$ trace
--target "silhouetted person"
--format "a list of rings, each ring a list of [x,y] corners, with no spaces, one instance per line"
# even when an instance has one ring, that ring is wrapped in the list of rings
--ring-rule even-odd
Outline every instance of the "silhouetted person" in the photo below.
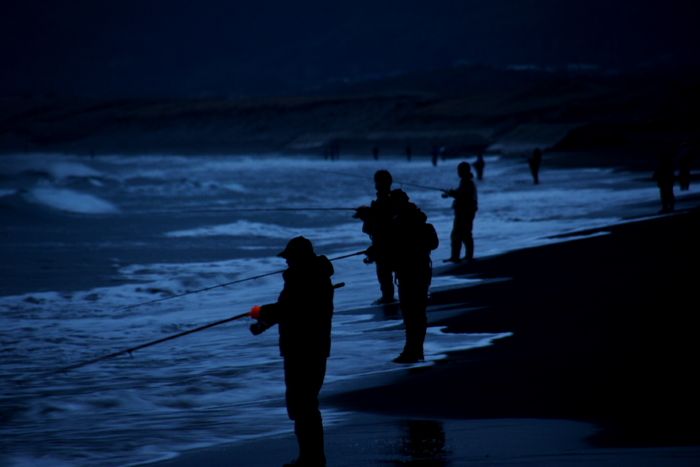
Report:
[[[688,144],[684,142],[681,145],[681,149],[679,153],[676,157],[678,161],[679,171],[679,186],[680,190],[684,191],[689,189],[690,181],[690,174],[693,156],[692,150]]]
[[[478,196],[476,186],[472,179],[473,175],[471,171],[470,164],[466,162],[463,162],[458,165],[458,174],[461,180],[459,187],[455,190],[446,191],[443,195],[444,198],[451,197],[455,198],[452,205],[455,215],[451,237],[451,256],[444,262],[461,262],[460,257],[461,245],[465,244],[465,251],[466,255],[464,259],[470,261],[474,259],[473,223],[478,207]]]
[[[407,158],[407,161],[411,162],[412,150],[410,145],[407,145],[405,149],[405,153]]]
[[[542,154],[541,149],[537,148],[533,151],[533,155],[529,158],[528,157],[528,162],[533,178],[535,184],[539,184],[539,177],[538,175],[542,159]]]
[[[477,179],[482,181],[483,177],[483,173],[485,166],[485,162],[483,158],[483,157],[482,153],[478,154],[477,159],[472,165],[474,168],[477,174]]]
[[[433,148],[431,152],[432,164],[433,166],[437,166],[438,162],[438,159],[440,151],[438,147],[437,146],[433,146]]]
[[[438,237],[432,225],[427,223],[427,217],[414,203],[410,203],[407,194],[400,190],[393,190],[391,199],[395,206],[396,214],[391,222],[391,263],[396,275],[401,310],[405,324],[406,341],[402,353],[393,361],[397,363],[416,363],[424,358],[424,343],[427,326],[426,312],[429,288],[432,276],[431,251],[437,248],[439,243]]]
[[[378,170],[374,176],[376,194],[377,198],[368,206],[361,206],[353,217],[361,219],[363,223],[362,231],[370,236],[374,253],[372,260],[376,265],[376,271],[382,295],[379,299],[372,303],[376,305],[392,303],[396,301],[394,297],[394,281],[393,272],[390,261],[391,231],[391,222],[396,213],[395,204],[391,201],[394,194],[402,190],[391,191],[391,186],[393,179],[390,173],[385,170]]]
[[[323,426],[318,397],[325,376],[327,359],[330,355],[334,289],[331,280],[334,268],[326,256],[317,256],[310,241],[303,237],[295,237],[278,256],[285,258],[289,267],[283,272],[284,287],[276,303],[261,306],[256,316],[255,309],[250,314],[259,321],[251,326],[251,333],[258,335],[274,324],[279,324],[279,342],[280,352],[284,360],[284,370],[286,389],[286,402],[289,418],[294,421],[294,430],[299,444],[299,458],[286,466],[326,466]]]
[[[375,146],[373,149],[372,154],[373,152],[373,158],[374,160],[378,160],[379,156],[379,151],[378,147]]]
[[[331,160],[335,160],[339,159],[339,142],[336,140],[332,140],[330,143],[330,158]]]
[[[673,190],[674,180],[674,167],[672,158],[668,155],[663,155],[660,160],[659,165],[652,178],[656,180],[659,188],[662,207],[661,213],[674,212],[675,198]]]

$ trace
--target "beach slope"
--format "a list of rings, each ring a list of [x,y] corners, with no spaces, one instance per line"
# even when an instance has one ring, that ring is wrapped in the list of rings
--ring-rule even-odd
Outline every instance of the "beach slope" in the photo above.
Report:
[[[372,465],[523,465],[696,466],[700,455],[698,384],[694,375],[699,357],[695,326],[697,267],[699,260],[700,209],[693,209],[672,215],[625,223],[590,232],[589,236],[551,245],[517,251],[454,267],[448,272],[501,281],[486,281],[481,285],[432,293],[429,314],[430,326],[446,326],[446,332],[512,332],[513,336],[495,341],[492,346],[455,353],[433,367],[408,369],[399,378],[358,381],[353,389],[322,393],[321,405],[357,413],[348,424],[327,427],[327,455],[331,466]],[[297,451],[292,433],[286,436],[188,453],[157,465],[168,467],[202,465],[277,465],[290,460]],[[448,317],[434,310],[447,307],[463,311]]]

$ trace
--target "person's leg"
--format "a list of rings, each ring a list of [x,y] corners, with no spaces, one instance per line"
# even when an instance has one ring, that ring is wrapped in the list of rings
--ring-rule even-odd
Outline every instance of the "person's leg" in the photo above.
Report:
[[[462,240],[462,234],[459,223],[459,219],[456,215],[453,224],[453,229],[451,233],[451,253],[449,261],[459,262]]]
[[[406,340],[403,352],[395,361],[402,363],[409,363],[424,359],[424,343],[427,327],[427,318],[426,313],[429,282],[423,281],[407,281],[399,282],[399,295],[402,313],[406,330]]]
[[[375,261],[376,265],[376,272],[382,295],[380,301],[384,303],[389,303],[394,301],[394,283],[393,272],[390,263],[386,259],[380,258]]]
[[[473,228],[473,224],[475,213],[471,213],[470,215],[466,216],[462,228],[462,240],[465,245],[465,259],[469,261],[473,260],[474,256],[474,251]]]
[[[299,455],[296,465],[325,466],[324,438],[322,418],[319,408],[318,396],[322,387],[326,369],[326,358],[322,357],[303,358],[299,357],[285,357],[284,361],[287,409],[289,418],[295,422],[294,430],[298,441],[299,449]]]
[[[669,186],[664,186],[660,187],[660,191],[662,207],[662,212],[669,212],[674,210],[675,199],[673,191],[673,185]]]

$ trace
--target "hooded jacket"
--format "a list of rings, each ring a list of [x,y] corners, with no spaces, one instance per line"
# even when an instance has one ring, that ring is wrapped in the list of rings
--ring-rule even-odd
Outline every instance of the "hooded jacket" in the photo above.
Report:
[[[284,287],[276,303],[261,307],[260,320],[270,325],[279,324],[279,340],[280,352],[283,357],[297,356],[320,357],[327,358],[330,354],[334,291],[331,278],[335,270],[327,257],[313,254],[298,263],[294,263],[283,273]]]
[[[414,203],[406,202],[398,207],[397,212],[392,224],[392,236],[393,240],[392,249],[392,264],[399,282],[404,281],[426,281],[429,285],[432,275],[432,264],[430,256],[430,251],[438,247],[439,241],[437,235],[433,227],[427,223],[427,215],[420,210]]]
[[[385,193],[377,193],[377,199],[372,202],[370,207],[364,215],[363,232],[370,235],[375,251],[375,255],[385,255],[391,247],[393,241],[391,224],[396,213],[396,200],[397,195],[404,194],[402,190],[398,189]]]

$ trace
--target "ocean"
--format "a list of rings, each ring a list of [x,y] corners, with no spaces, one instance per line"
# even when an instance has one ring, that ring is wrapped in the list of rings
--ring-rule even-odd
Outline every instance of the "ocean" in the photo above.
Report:
[[[448,257],[452,217],[451,200],[441,198],[440,189],[457,188],[456,160],[441,161],[436,168],[426,160],[344,158],[333,162],[315,157],[261,156],[79,156],[52,154],[0,155],[0,275],[0,339],[1,345],[0,464],[12,467],[101,466],[120,467],[167,458],[188,449],[234,442],[291,431],[284,406],[284,384],[275,328],[257,337],[248,332],[248,317],[62,374],[52,371],[240,314],[254,306],[274,302],[283,285],[280,273],[228,285],[224,284],[284,270],[285,260],[276,257],[290,239],[301,234],[313,242],[316,252],[332,259],[363,251],[370,244],[352,210],[374,199],[373,173],[380,168],[392,172],[395,188],[403,188],[435,225],[442,244],[433,254],[435,275],[431,290],[478,285],[479,278],[452,275],[442,260]],[[636,174],[608,169],[548,169],[546,154],[538,185],[534,185],[525,160],[487,155],[484,181],[477,181],[480,207],[474,229],[477,258],[574,238],[577,232],[617,223],[628,205],[657,202],[659,192],[653,183],[639,181]],[[332,354],[324,388],[371,373],[406,372],[406,367],[389,362],[402,350],[404,337],[400,316],[369,304],[380,296],[373,265],[363,264],[361,255],[334,260],[334,281],[347,284],[336,291]],[[488,345],[511,334],[452,334],[432,326],[426,339],[426,367],[444,358],[450,352]],[[342,424],[349,414],[322,406],[325,425]]]

